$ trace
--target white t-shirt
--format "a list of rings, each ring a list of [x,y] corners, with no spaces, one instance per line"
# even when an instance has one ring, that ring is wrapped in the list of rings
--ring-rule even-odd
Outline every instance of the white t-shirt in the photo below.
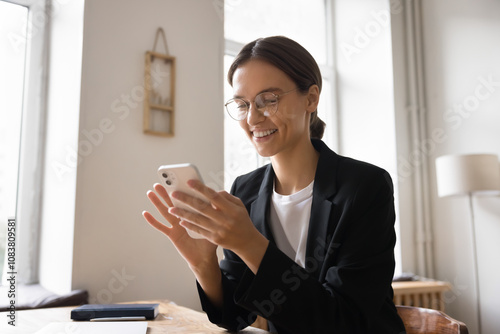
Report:
[[[309,223],[312,203],[312,199],[314,180],[305,188],[291,195],[280,195],[273,189],[271,212],[270,218],[271,228],[277,247],[293,260],[299,265],[305,268],[305,260]]]

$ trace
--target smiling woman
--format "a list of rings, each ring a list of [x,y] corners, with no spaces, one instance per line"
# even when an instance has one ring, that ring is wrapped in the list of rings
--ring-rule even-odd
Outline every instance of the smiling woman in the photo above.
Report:
[[[240,330],[252,324],[258,316],[265,318],[272,333],[401,333],[405,329],[393,303],[391,283],[394,271],[395,220],[392,179],[385,170],[370,164],[341,156],[330,150],[321,138],[323,124],[315,118],[322,84],[318,66],[311,54],[295,41],[281,35],[254,40],[244,46],[229,69],[228,80],[233,89],[233,97],[225,106],[235,105],[240,127],[260,156],[270,157],[271,163],[235,179],[230,192],[213,190],[198,181],[190,180],[186,184],[204,198],[204,202],[184,192],[175,191],[169,195],[159,183],[146,195],[172,227],[165,226],[148,212],[142,213],[149,223],[167,236],[188,264],[196,277],[202,307],[212,322],[231,331]],[[173,207],[171,197],[188,206],[189,210]],[[185,229],[200,233],[205,239],[191,239]],[[219,264],[216,252],[217,245],[224,249],[224,257]]]

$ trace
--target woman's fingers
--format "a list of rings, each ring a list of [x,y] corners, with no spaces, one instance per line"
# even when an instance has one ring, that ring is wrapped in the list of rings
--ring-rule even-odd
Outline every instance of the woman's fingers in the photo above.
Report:
[[[191,208],[198,212],[206,215],[210,213],[208,212],[213,209],[211,203],[208,202],[204,199],[198,198],[179,191],[176,191],[172,193],[172,197],[182,202],[187,205]]]
[[[230,194],[225,191],[218,192],[210,188],[205,185],[200,181],[196,180],[189,180],[188,185],[195,190],[205,197],[209,202],[219,208],[227,206],[228,202],[234,204],[240,204],[242,200]]]
[[[161,200],[156,193],[152,191],[148,191],[147,194],[148,199],[151,201],[156,208],[159,213],[172,225],[174,225],[178,223],[178,218],[170,214],[168,210],[169,209]],[[168,201],[172,202],[171,201],[167,194]],[[166,198],[162,196],[164,199]],[[156,191],[156,186],[155,189]]]
[[[189,187],[195,190],[199,195],[194,196],[180,191],[174,191],[170,196],[174,201],[185,204],[180,207],[177,205],[169,208],[168,211],[171,216],[177,217],[180,225],[185,228],[191,230],[200,234],[213,243],[223,246],[223,244],[230,246],[241,242],[241,238],[245,238],[247,232],[252,225],[245,207],[240,199],[224,191],[218,192],[206,186],[199,181],[191,180],[188,183]],[[169,198],[167,194],[165,198]]]
[[[242,210],[246,210],[240,199],[230,194],[225,191],[217,192],[206,186],[202,182],[195,180],[189,180],[188,185],[202,196],[199,198],[182,192],[176,191],[171,194],[172,198],[181,202],[193,209],[188,211],[176,208],[171,208],[169,212],[179,218],[184,219],[190,222],[208,230],[214,229],[217,221],[219,224],[227,220],[227,218],[236,214],[239,215]]]
[[[168,236],[171,228],[170,228],[157,220],[155,219],[153,215],[146,211],[143,211],[142,215],[148,223],[156,229]]]
[[[191,225],[195,225],[197,228],[205,230],[205,233],[199,233],[205,236],[207,231],[214,227],[214,221],[211,219],[205,216],[192,211],[186,210],[177,207],[173,207],[168,210],[171,214],[177,217],[181,220],[181,225],[185,226],[186,224],[182,223],[182,221],[188,222]],[[195,228],[190,228],[193,230]],[[197,232],[199,230],[194,230]]]
[[[208,237],[209,239],[209,231],[193,223],[186,220],[182,220],[181,219],[180,224],[183,228],[188,229],[199,234],[207,239]]]
[[[169,215],[168,211],[168,207],[164,205],[164,204],[157,195],[156,193],[150,190],[150,191],[147,192],[147,196],[148,198],[153,204],[159,212],[161,215],[166,216],[164,215]]]
[[[168,207],[172,207],[173,205],[171,200],[166,190],[161,184],[157,183],[153,185],[155,190],[165,201]]]

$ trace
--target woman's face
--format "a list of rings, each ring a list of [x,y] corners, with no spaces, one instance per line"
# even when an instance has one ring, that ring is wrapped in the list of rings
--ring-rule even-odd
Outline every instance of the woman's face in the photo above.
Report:
[[[316,110],[317,101],[311,104],[311,93],[304,94],[297,90],[279,97],[277,113],[267,117],[255,108],[253,101],[258,94],[265,92],[271,92],[278,95],[297,88],[294,82],[283,72],[269,63],[259,60],[251,60],[241,65],[233,74],[233,93],[235,98],[239,98],[251,105],[246,118],[238,122],[261,156],[271,157],[281,153],[291,153],[299,144],[305,140],[309,141],[309,121],[310,113]]]

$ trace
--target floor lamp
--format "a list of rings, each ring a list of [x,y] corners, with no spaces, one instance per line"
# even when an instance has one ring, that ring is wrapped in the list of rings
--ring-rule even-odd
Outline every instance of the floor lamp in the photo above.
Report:
[[[439,197],[467,195],[469,199],[474,268],[474,277],[476,289],[477,313],[479,334],[481,333],[481,319],[480,298],[478,274],[477,255],[473,201],[473,195],[477,194],[488,195],[495,195],[500,194],[500,166],[497,155],[492,154],[471,154],[467,155],[447,155],[436,158],[436,172],[438,193]]]

